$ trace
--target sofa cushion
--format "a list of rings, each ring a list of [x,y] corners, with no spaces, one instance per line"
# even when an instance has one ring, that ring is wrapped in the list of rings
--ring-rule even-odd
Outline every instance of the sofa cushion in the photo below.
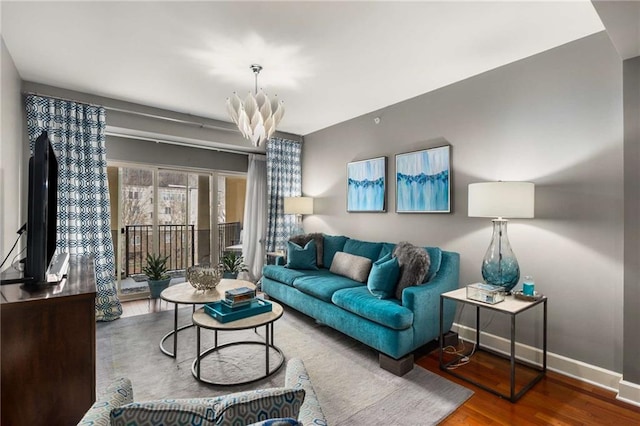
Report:
[[[112,408],[110,415],[111,426],[127,426],[131,425],[144,426],[152,426],[162,424],[187,424],[214,425],[216,421],[216,413],[213,405],[220,400],[220,398],[170,399],[126,404],[120,407]]]
[[[344,246],[348,238],[345,236],[335,236],[323,234],[323,266],[330,269],[335,253],[339,251],[343,251]]]
[[[336,291],[333,295],[332,302],[336,305],[348,311],[367,319],[387,327],[398,330],[406,329],[412,326],[413,322],[413,312],[407,308],[402,306],[398,300],[394,299],[378,299],[370,293],[367,287],[363,286],[361,287],[344,289]]]
[[[315,241],[311,239],[302,247],[291,241],[287,241],[287,264],[284,266],[291,269],[310,270],[317,269],[316,260],[316,248]]]
[[[290,241],[302,247],[303,247],[311,240],[315,241],[316,251],[316,267],[323,267],[323,253],[324,239],[322,233],[311,233],[307,234],[296,235],[289,238],[289,242]]]
[[[424,282],[428,282],[435,277],[440,268],[442,260],[442,250],[437,247],[424,247],[428,254],[429,254],[429,258],[430,262],[428,271]]]
[[[398,260],[400,267],[400,276],[395,291],[395,297],[402,301],[402,293],[405,288],[421,284],[425,279],[429,266],[429,256],[426,250],[420,247],[417,247],[407,242],[401,242],[395,248],[393,254]]]
[[[330,273],[329,270],[323,269],[318,271],[314,271],[296,279],[292,286],[302,292],[329,303],[334,292],[341,289],[361,286],[366,289],[365,285],[346,277]]]
[[[344,276],[358,282],[366,282],[372,266],[372,261],[366,257],[358,256],[343,252],[337,252],[334,257],[330,270],[333,274]]]
[[[392,255],[396,244],[392,243],[383,242],[381,250],[379,256],[379,260],[387,255]]]
[[[367,282],[367,286],[372,295],[380,299],[386,299],[394,297],[394,291],[396,287],[400,272],[400,270],[397,258],[392,258],[390,253],[377,261],[373,264]]]
[[[296,389],[290,388],[271,388],[243,392],[227,395],[215,404],[217,425],[244,425],[275,418],[297,418],[305,396],[305,390],[300,388]]]
[[[265,265],[263,268],[263,275],[268,278],[287,284],[291,286],[296,278],[303,276],[310,271],[300,271],[292,269],[289,269],[279,265]]]
[[[345,252],[351,254],[368,258],[373,262],[378,260],[380,252],[382,247],[382,243],[376,242],[367,242],[354,239],[348,239],[345,244],[343,250]]]

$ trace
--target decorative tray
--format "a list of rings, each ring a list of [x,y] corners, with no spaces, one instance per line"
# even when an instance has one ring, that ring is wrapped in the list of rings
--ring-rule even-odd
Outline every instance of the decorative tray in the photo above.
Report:
[[[520,290],[518,291],[514,291],[512,292],[513,296],[517,299],[528,301],[537,301],[543,298],[545,296],[535,291],[533,295],[526,295]]]
[[[225,323],[264,313],[272,311],[272,304],[269,302],[262,299],[256,298],[248,305],[240,309],[233,309],[224,303],[220,301],[207,304],[204,307],[205,312],[218,321],[222,323]]]

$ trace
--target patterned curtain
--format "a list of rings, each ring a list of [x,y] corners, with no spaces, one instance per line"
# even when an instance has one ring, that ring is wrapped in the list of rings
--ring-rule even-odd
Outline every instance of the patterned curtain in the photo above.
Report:
[[[28,134],[32,150],[35,140],[46,129],[55,150],[59,166],[58,189],[58,209],[57,250],[73,255],[92,254],[95,259],[97,293],[96,298],[96,319],[100,321],[110,321],[120,317],[122,310],[115,284],[115,258],[110,228],[110,205],[106,171],[105,124],[105,111],[103,107],[92,106],[64,100],[29,95],[25,98]]]
[[[301,143],[273,137],[268,141],[266,150],[267,156],[267,178],[268,214],[266,251],[275,251],[284,248],[291,229],[295,224],[296,216],[283,214],[283,197],[301,196]]]

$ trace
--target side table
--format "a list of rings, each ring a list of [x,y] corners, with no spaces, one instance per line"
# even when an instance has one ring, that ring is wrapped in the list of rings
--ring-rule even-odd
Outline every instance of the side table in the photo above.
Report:
[[[209,315],[201,308],[193,313],[193,324],[197,327],[196,342],[197,348],[196,357],[192,364],[192,374],[199,382],[220,386],[227,386],[249,384],[265,378],[273,374],[279,370],[285,361],[284,353],[274,344],[274,322],[283,316],[283,306],[271,300],[272,311],[225,323],[220,322]],[[225,348],[239,345],[255,345],[264,346],[265,352],[265,369],[263,375],[237,382],[229,383],[203,378],[201,374],[201,363],[204,358]],[[218,344],[218,331],[234,331],[252,329],[256,329],[261,326],[265,326],[265,341],[241,340],[223,344]],[[201,352],[201,329],[214,330],[214,346]],[[274,367],[270,367],[270,349],[274,350],[279,359]],[[225,368],[223,364],[220,368]]]
[[[477,386],[509,401],[516,402],[527,391],[542,379],[546,373],[547,365],[547,297],[544,296],[537,300],[533,301],[520,300],[511,295],[507,296],[504,301],[494,304],[488,304],[466,298],[466,288],[461,288],[456,290],[441,294],[440,299],[440,327],[439,344],[440,348],[439,359],[440,369],[446,371],[450,374]],[[504,394],[495,389],[460,374],[460,368],[454,371],[448,367],[458,362],[462,356],[457,356],[452,360],[445,363],[443,359],[444,334],[443,325],[443,309],[445,300],[450,300],[475,306],[476,312],[476,332],[475,351],[482,350],[510,361],[510,394]],[[543,305],[543,322],[542,367],[520,360],[516,360],[515,351],[516,316],[520,313],[539,305]],[[509,315],[511,320],[510,335],[510,354],[507,356],[480,346],[480,312],[481,308]],[[539,373],[516,393],[515,384],[516,364],[523,365]]]
[[[177,338],[178,332],[194,326],[195,324],[191,323],[178,327],[178,304],[189,304],[193,305],[192,311],[195,312],[195,305],[215,302],[224,298],[225,291],[235,288],[242,287],[256,288],[253,283],[246,281],[234,279],[222,279],[216,288],[211,290],[201,291],[197,290],[188,282],[173,285],[162,291],[160,298],[168,302],[174,303],[174,325],[173,330],[166,334],[160,341],[160,350],[166,355],[176,359],[177,351]],[[164,343],[169,337],[173,337],[173,353],[164,347]]]

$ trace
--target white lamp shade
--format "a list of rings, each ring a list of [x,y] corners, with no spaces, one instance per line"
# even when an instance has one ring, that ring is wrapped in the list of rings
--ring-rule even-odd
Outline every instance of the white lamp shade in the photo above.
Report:
[[[284,214],[300,214],[302,215],[313,214],[313,198],[309,197],[284,197]]]
[[[501,182],[486,182],[469,184],[468,189],[468,217],[528,218],[534,218],[535,192],[535,185],[530,182]]]

